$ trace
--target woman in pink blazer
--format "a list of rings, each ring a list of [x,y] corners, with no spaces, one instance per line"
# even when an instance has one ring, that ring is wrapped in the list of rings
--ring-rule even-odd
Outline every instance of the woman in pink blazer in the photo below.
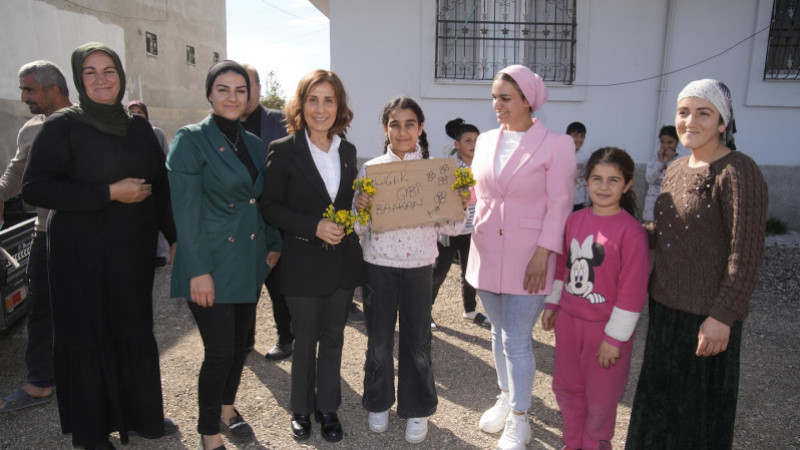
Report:
[[[533,114],[549,96],[541,78],[525,66],[513,65],[501,70],[494,78],[492,88],[493,108],[502,127],[479,135],[472,168],[477,183],[475,187],[477,202],[466,280],[476,288],[492,324],[492,348],[501,393],[495,405],[482,415],[479,429],[491,433],[505,430],[498,444],[501,449],[524,448],[531,436],[526,413],[530,406],[535,366],[531,337],[532,329],[549,293],[555,270],[555,256],[562,250],[565,222],[572,209],[575,176],[574,143],[570,136],[549,131]]]

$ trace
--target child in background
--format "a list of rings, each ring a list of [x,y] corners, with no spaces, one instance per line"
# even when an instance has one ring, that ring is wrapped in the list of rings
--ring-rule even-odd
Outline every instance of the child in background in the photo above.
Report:
[[[407,419],[405,438],[410,443],[421,443],[427,435],[428,419],[436,410],[438,403],[431,358],[431,295],[433,264],[437,255],[437,234],[459,235],[465,225],[463,220],[449,225],[436,224],[379,232],[374,231],[370,222],[365,227],[356,222],[355,231],[361,236],[364,259],[367,264],[367,292],[372,292],[363,300],[368,337],[362,405],[369,411],[368,424],[371,431],[379,433],[388,429],[389,411],[395,400],[393,347],[395,323],[400,320],[398,365],[397,415]],[[359,171],[358,178],[366,177],[366,166],[396,161],[429,158],[428,145],[424,129],[424,115],[418,104],[409,97],[399,96],[391,99],[383,108],[381,119],[386,138],[384,154],[365,163]],[[365,192],[356,193],[354,207],[361,211],[370,204],[371,198]],[[470,198],[461,198],[465,211]]]
[[[571,214],[567,221],[565,235],[565,251],[558,256],[556,280],[541,320],[544,330],[555,330],[556,340],[553,388],[563,419],[562,438],[566,449],[608,449],[615,430],[616,408],[626,386],[629,374],[634,330],[647,296],[647,281],[649,266],[649,254],[646,233],[634,216],[636,203],[632,185],[634,162],[626,152],[618,148],[606,147],[595,151],[587,161],[586,180],[592,206]]]
[[[442,284],[446,278],[455,255],[458,254],[461,271],[461,278],[462,298],[464,311],[461,317],[478,325],[489,327],[490,323],[488,318],[483,314],[476,311],[476,291],[464,278],[469,254],[473,219],[475,210],[475,202],[468,205],[468,215],[464,229],[459,235],[453,237],[440,233],[437,245],[438,249],[438,256],[434,265],[433,274],[432,303],[434,303]],[[447,135],[454,139],[454,147],[450,154],[455,155],[460,168],[466,168],[470,167],[474,155],[475,145],[480,132],[476,126],[466,123],[461,117],[448,122],[445,127]],[[431,328],[435,329],[436,325],[432,318]]]
[[[677,153],[678,136],[675,126],[668,125],[662,127],[659,133],[659,151],[655,154],[651,155],[647,163],[645,177],[648,184],[648,189],[646,195],[642,219],[646,222],[650,222],[654,221],[654,210],[655,202],[660,192],[662,182],[668,165],[676,159]]]
[[[585,180],[583,176],[583,162],[578,162],[577,167],[577,171],[575,195],[573,203],[573,212],[581,209],[588,205],[589,199]],[[576,160],[578,160],[577,155],[584,142],[587,131],[585,125],[580,122],[571,122],[566,129],[566,134],[570,135],[573,139],[575,146]]]

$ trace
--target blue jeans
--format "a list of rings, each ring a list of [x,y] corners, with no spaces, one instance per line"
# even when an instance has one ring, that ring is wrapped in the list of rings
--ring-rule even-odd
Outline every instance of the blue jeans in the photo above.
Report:
[[[492,350],[498,378],[498,384],[501,390],[509,392],[510,405],[515,412],[524,412],[530,408],[534,377],[536,366],[532,344],[532,333],[533,327],[544,305],[545,295],[522,295],[498,294],[478,289],[478,294],[485,310],[492,324]]]
[[[431,358],[431,292],[432,266],[413,268],[396,268],[367,264],[368,283],[366,288],[370,295],[365,294],[364,305],[368,337],[362,405],[370,412],[381,412],[389,409],[395,400],[393,347],[395,324],[399,318],[397,413],[402,418],[428,417],[436,411],[438,401]]]

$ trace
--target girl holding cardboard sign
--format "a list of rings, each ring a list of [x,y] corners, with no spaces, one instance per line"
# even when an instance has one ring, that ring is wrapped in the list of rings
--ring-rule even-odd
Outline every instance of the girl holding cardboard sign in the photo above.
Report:
[[[388,429],[389,409],[395,401],[393,350],[394,331],[399,311],[400,325],[399,341],[398,416],[408,419],[404,438],[411,443],[421,443],[427,434],[428,417],[436,411],[438,400],[433,376],[430,350],[431,334],[431,289],[433,265],[437,255],[437,233],[456,235],[463,229],[464,220],[447,225],[435,224],[378,232],[372,229],[372,221],[364,225],[356,224],[355,229],[362,238],[364,258],[367,263],[367,283],[364,304],[368,336],[368,344],[362,405],[369,411],[369,428],[378,434]],[[382,124],[386,137],[384,154],[367,162],[360,170],[359,177],[365,177],[367,165],[428,158],[427,142],[424,130],[424,116],[418,104],[411,98],[401,96],[390,99],[382,110]],[[371,197],[363,192],[358,192],[354,201],[355,209],[362,210],[370,205]],[[467,197],[463,205],[466,210]]]

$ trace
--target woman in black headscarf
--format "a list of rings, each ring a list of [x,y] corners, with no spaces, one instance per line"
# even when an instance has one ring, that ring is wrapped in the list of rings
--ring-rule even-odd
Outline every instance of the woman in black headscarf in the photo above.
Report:
[[[263,191],[266,153],[263,143],[257,136],[245,131],[239,120],[251,94],[248,73],[235,61],[223,60],[210,67],[206,80],[206,97],[212,108],[212,113],[199,123],[185,126],[178,131],[170,147],[168,166],[174,216],[180,240],[171,279],[171,296],[186,298],[203,340],[204,360],[199,374],[198,391],[199,412],[197,430],[200,435],[200,449],[223,449],[220,427],[240,443],[254,439],[253,431],[234,406],[247,351],[247,343],[262,285],[270,269],[276,265],[281,252],[281,238],[276,228],[266,225],[259,212],[258,199]]]
[[[54,330],[54,370],[62,432],[72,434],[73,444],[85,448],[114,448],[107,438],[110,432],[119,431],[122,443],[127,443],[129,430],[147,438],[157,438],[176,429],[174,423],[164,419],[158,349],[153,333],[152,294],[157,231],[161,230],[172,245],[175,241],[164,155],[148,121],[132,115],[121,103],[125,90],[125,75],[117,53],[104,44],[86,43],[72,53],[72,70],[80,104],[52,114],[34,141],[23,183],[23,197],[27,203],[53,210],[48,223],[48,263]]]

